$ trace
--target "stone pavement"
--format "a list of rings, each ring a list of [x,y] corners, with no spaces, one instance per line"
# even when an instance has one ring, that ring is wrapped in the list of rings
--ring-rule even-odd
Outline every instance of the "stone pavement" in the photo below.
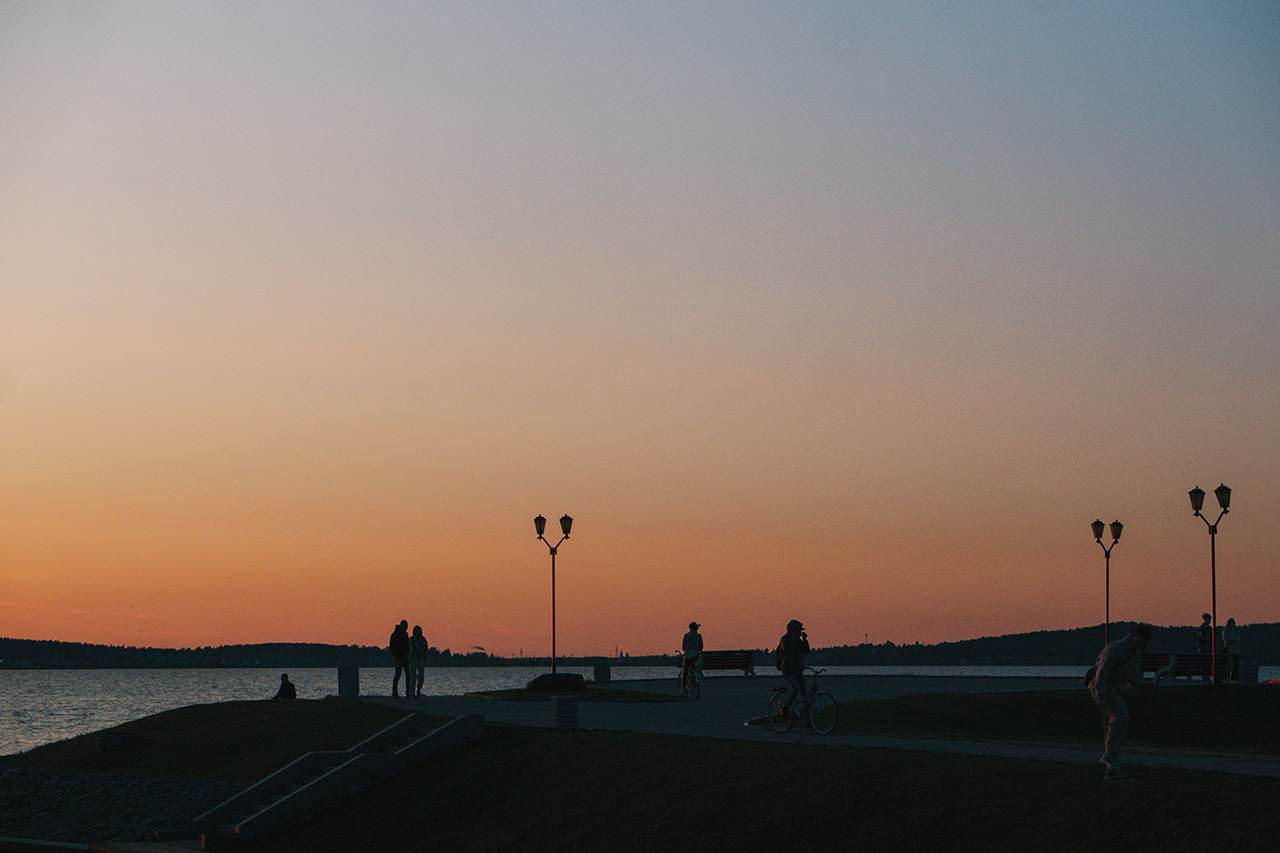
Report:
[[[773,675],[751,676],[705,676],[698,701],[648,702],[582,702],[577,707],[579,729],[620,730],[703,737],[954,753],[1096,765],[1101,778],[1100,747],[952,738],[846,734],[817,735],[799,725],[783,736],[764,726],[747,724],[766,715],[768,700],[781,679]],[[922,693],[996,692],[1080,688],[1078,678],[1017,678],[898,676],[822,676],[821,687],[841,703]],[[417,700],[366,697],[382,703],[444,715],[480,713],[489,721],[548,728],[553,724],[547,702],[516,702],[469,697],[427,697]],[[1126,768],[1155,767],[1203,770],[1251,776],[1280,777],[1280,758],[1147,749],[1134,745],[1125,749]],[[667,680],[621,681],[592,685],[592,689],[636,690],[675,695],[675,678]]]

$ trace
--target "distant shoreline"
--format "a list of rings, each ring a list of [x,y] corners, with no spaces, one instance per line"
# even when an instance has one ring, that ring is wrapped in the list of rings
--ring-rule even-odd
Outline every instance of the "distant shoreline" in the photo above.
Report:
[[[195,669],[332,667],[341,666],[378,667],[391,665],[389,653],[382,647],[309,643],[268,643],[177,649],[114,646],[56,641],[0,638],[0,670],[31,669]],[[809,660],[819,666],[1088,666],[1095,659],[1105,635],[1102,624],[1082,628],[1024,633],[929,645],[887,642],[816,648]],[[506,667],[549,667],[549,656],[502,657],[478,650],[457,654],[448,649],[430,648],[426,666],[433,668],[483,666]],[[1280,622],[1242,625],[1244,659],[1263,666],[1280,665]],[[675,654],[607,656],[557,656],[557,663],[569,666],[665,666],[675,661]],[[1196,650],[1196,625],[1164,627],[1155,625],[1152,651],[1190,652]],[[755,650],[754,665],[759,671],[773,666],[770,653],[763,648]],[[1113,639],[1122,636],[1127,624],[1113,623],[1108,634]],[[708,637],[712,648],[725,648]]]

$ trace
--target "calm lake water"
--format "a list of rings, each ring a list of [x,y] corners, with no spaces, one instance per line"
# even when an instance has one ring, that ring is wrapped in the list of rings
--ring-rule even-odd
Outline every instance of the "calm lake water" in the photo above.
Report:
[[[0,670],[0,755],[24,751],[48,743],[107,728],[156,713],[193,704],[271,698],[279,685],[280,669],[232,669],[35,670]],[[424,693],[431,695],[460,695],[467,692],[522,687],[548,668],[504,667],[429,668]],[[827,667],[826,674],[1021,677],[1077,677],[1084,667],[1001,667],[997,666],[891,667]],[[301,699],[316,699],[338,694],[337,668],[290,669],[289,673]],[[389,695],[393,672],[392,668],[360,668],[360,684],[362,695]],[[675,667],[613,667],[612,681],[665,678],[675,681]],[[1280,679],[1280,667],[1260,667],[1260,681]],[[560,671],[581,673],[589,680],[595,675],[592,667],[557,667]],[[770,671],[761,671],[762,679],[775,675]]]

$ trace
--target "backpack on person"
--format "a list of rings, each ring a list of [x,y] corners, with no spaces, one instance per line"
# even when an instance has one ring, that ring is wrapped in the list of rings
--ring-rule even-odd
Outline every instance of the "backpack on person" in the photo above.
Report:
[[[776,670],[781,671],[783,670],[785,659],[785,654],[781,640],[774,651],[774,665]]]

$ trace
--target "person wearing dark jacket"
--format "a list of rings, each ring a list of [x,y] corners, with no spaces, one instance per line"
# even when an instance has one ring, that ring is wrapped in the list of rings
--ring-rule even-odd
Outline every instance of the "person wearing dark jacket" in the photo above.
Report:
[[[796,699],[805,699],[807,689],[803,675],[804,665],[804,656],[811,651],[803,624],[798,620],[791,620],[787,626],[787,633],[780,639],[779,646],[781,653],[781,669],[783,677],[790,689],[784,712],[793,713]],[[807,699],[801,711],[801,717],[807,718],[809,709]]]
[[[278,700],[283,699],[287,700],[296,699],[296,689],[294,684],[290,682],[287,673],[282,673],[280,686],[277,692],[273,698]]]
[[[1094,677],[1088,688],[1102,715],[1104,732],[1104,752],[1101,761],[1106,767],[1104,779],[1131,779],[1120,769],[1119,758],[1129,719],[1129,714],[1122,695],[1124,688],[1128,685],[1142,686],[1141,653],[1152,636],[1150,625],[1139,623],[1132,627],[1126,638],[1110,643],[1103,649],[1097,660]]]
[[[413,688],[411,681],[409,658],[410,645],[407,620],[402,620],[391,633],[389,644],[389,650],[395,664],[395,670],[393,680],[393,697],[399,698],[399,682],[402,672],[405,677],[406,695],[412,698]]]

